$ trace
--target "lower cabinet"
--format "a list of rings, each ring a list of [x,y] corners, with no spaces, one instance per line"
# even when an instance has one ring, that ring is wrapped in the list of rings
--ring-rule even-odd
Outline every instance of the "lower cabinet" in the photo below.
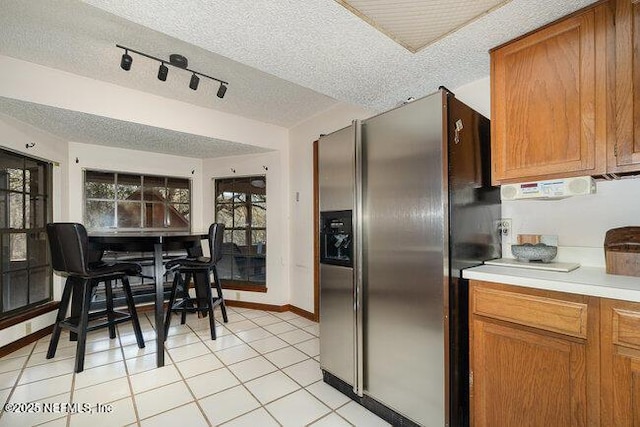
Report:
[[[602,335],[602,425],[615,426],[640,426],[640,304],[614,300],[602,299],[602,311],[601,315]]]
[[[470,281],[470,386],[471,420],[473,426],[575,426],[600,425],[600,412],[599,302],[598,298],[510,286],[478,281]]]

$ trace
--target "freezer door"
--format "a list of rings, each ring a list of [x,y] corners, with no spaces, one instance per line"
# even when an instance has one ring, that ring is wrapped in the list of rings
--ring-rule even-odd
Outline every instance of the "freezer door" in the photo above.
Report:
[[[355,174],[355,144],[353,127],[348,127],[320,138],[318,145],[318,167],[319,199],[320,211],[338,211],[354,209]]]
[[[326,370],[349,384],[354,386],[355,357],[354,352],[354,329],[353,324],[354,320],[353,293],[353,268],[324,264],[320,264],[321,290],[320,319],[320,361],[321,369]]]
[[[436,94],[367,120],[363,123],[364,167],[364,199],[365,325],[365,366],[364,381],[365,393],[421,425],[440,426],[445,425],[445,306],[444,283],[447,258],[445,229],[447,221],[443,153],[443,97],[441,93]]]
[[[354,270],[352,266],[354,251],[349,251],[350,262],[339,265],[326,259],[320,263],[320,353],[321,367],[354,387],[355,383],[355,346],[356,342],[354,300]],[[340,217],[345,225],[349,223],[350,234],[354,233],[351,229],[353,217],[346,219],[341,215],[352,215],[355,205],[355,127],[351,126],[320,138],[318,146],[318,169],[320,217],[326,221]],[[319,224],[322,231],[325,224]],[[351,240],[350,246],[356,243]]]

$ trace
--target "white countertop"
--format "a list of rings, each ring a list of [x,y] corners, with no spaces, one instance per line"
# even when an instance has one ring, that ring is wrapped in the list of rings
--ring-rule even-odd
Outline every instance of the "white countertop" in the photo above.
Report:
[[[463,270],[463,278],[487,281],[519,286],[593,296],[637,302],[640,302],[640,277],[623,276],[606,274],[605,268],[582,267],[570,272],[560,272],[533,270],[514,267],[507,267],[488,265],[484,265]]]

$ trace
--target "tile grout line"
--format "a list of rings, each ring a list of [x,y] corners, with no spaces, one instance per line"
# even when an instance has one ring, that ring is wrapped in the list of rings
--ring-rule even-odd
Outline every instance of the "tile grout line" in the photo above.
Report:
[[[127,364],[127,360],[124,351],[124,347],[122,341],[122,336],[120,330],[119,325],[117,325],[117,337],[120,344],[120,351],[122,355],[125,368],[125,372],[130,393],[130,398],[132,402],[136,421],[135,422],[137,426],[140,426],[140,419],[134,392],[129,372],[129,368]],[[145,346],[146,348],[146,341]],[[134,332],[135,335],[135,329]]]
[[[11,397],[13,396],[26,367],[28,362],[32,356],[36,346],[37,340],[33,345],[33,346],[26,358],[21,369],[20,367],[20,372],[15,380],[10,392],[6,399],[5,403],[10,402]],[[5,414],[4,405],[0,414],[0,421]]]
[[[224,421],[222,425],[230,422],[236,419],[248,414],[261,408],[265,410],[273,419],[277,424],[282,425],[268,410],[262,402],[246,387],[245,382],[240,379],[229,367],[235,364],[260,357],[265,358],[263,354],[258,352],[257,356],[242,360],[236,362],[231,364],[228,364],[218,357],[212,349],[204,343],[204,338],[196,333],[201,342],[205,345],[212,355],[217,358],[222,364],[223,368],[227,369],[230,373],[239,383],[239,384],[223,389],[209,395],[203,396],[199,399],[204,399],[234,388],[240,386],[241,386],[259,403],[259,407],[251,409],[247,412],[244,412],[234,417]],[[245,341],[236,334],[247,330],[243,330],[236,332],[228,328],[224,328],[229,331],[231,335],[240,340],[243,344],[239,344],[236,346],[231,346],[217,351],[222,351],[231,348],[238,347],[241,345],[246,345],[250,347],[253,351],[256,351],[251,345],[250,343]],[[249,321],[257,326],[256,328],[246,329],[248,330],[259,329],[265,329],[258,325],[250,319],[245,317],[241,313],[235,312],[245,319],[238,322]],[[200,406],[197,397],[196,402],[208,423],[212,423],[211,422],[206,415],[203,410]],[[266,376],[277,371],[273,371],[266,374],[253,378],[249,381]],[[267,359],[267,361],[273,365],[278,371],[280,369]],[[186,325],[192,330],[195,334],[195,330],[190,325]],[[207,372],[212,372],[218,369],[216,369]],[[271,335],[277,337],[274,333]],[[288,342],[287,346],[291,346]],[[191,390],[187,383],[187,387]],[[236,323],[234,322],[228,322],[231,323]],[[219,323],[223,323],[222,321]],[[296,381],[292,379],[294,382]],[[298,389],[294,391],[298,391]]]
[[[213,425],[206,415],[198,400],[198,399],[186,380],[184,376],[177,365],[177,362],[173,358],[167,349],[167,354],[179,375],[182,381],[193,398],[193,402],[189,402],[172,409],[170,410],[174,410],[182,406],[186,406],[191,403],[195,403],[195,404],[206,422],[207,422],[208,426],[212,427]],[[196,337],[201,340],[200,336],[195,333],[195,330],[189,325],[185,321],[185,325],[193,332]],[[166,340],[168,337],[168,332],[165,338],[165,346],[166,344]],[[169,316],[171,316],[171,312],[169,312]],[[188,358],[184,360],[189,360]],[[155,416],[159,414],[153,415]]]
[[[229,324],[245,322],[256,327],[244,328],[235,331],[225,326],[222,319],[216,318],[216,323],[229,333],[217,337],[223,337],[227,336],[239,341],[238,344],[216,350],[208,345],[208,334],[204,333],[200,326],[189,323],[185,325],[187,330],[183,333],[178,333],[174,336],[192,334],[197,339],[193,342],[188,342],[171,348],[189,347],[189,345],[199,343],[205,346],[207,354],[214,356],[220,363],[220,367],[207,372],[212,372],[224,367],[235,378],[238,384],[197,399],[194,391],[187,382],[190,378],[186,378],[178,367],[178,362],[168,353],[171,360],[180,378],[176,382],[180,381],[184,384],[191,395],[192,400],[184,404],[145,418],[147,419],[172,410],[195,403],[204,418],[211,426],[211,422],[198,401],[238,386],[242,384],[244,390],[255,399],[259,406],[224,421],[225,424],[244,416],[259,409],[264,409],[271,419],[280,424],[274,415],[268,410],[266,406],[283,399],[292,394],[303,390],[324,407],[328,408],[329,412],[311,421],[307,424],[313,424],[333,413],[350,425],[353,424],[336,412],[352,401],[347,401],[334,409],[314,394],[310,392],[307,388],[322,381],[322,379],[303,385],[283,370],[293,366],[311,361],[319,363],[316,357],[296,346],[318,339],[317,330],[304,330],[318,324],[308,323],[300,316],[283,319],[268,312],[261,310],[262,315],[249,317],[245,317],[242,313],[232,309],[231,313],[237,319]],[[245,384],[277,372],[279,372],[296,384],[296,389],[264,404],[258,399]],[[260,358],[265,359],[275,370],[251,378],[243,382],[230,368],[234,365]],[[130,370],[127,362],[138,357],[127,358],[124,349],[122,332],[118,328],[118,341],[127,379],[130,394],[129,398],[133,399],[133,403],[136,420],[135,424],[139,426],[142,422],[137,406],[131,378],[134,374]],[[280,367],[269,360],[266,356],[277,351],[286,349],[291,349],[304,355],[303,359],[287,365]],[[229,364],[218,357],[216,353],[243,345],[257,353],[255,356],[239,360]],[[267,351],[256,349],[252,343],[272,338],[276,338],[287,345]],[[13,394],[29,362],[32,358],[36,348],[35,343],[24,361],[19,375],[7,400],[8,401]],[[301,332],[310,336],[297,342],[293,342],[282,339],[280,335]],[[282,323],[290,325],[293,329],[277,333],[271,331],[265,327]],[[260,338],[251,339],[251,335],[243,339],[243,332],[253,331],[269,334]],[[263,325],[255,322],[253,320],[273,315],[275,322]],[[74,396],[76,376],[74,371],[73,375],[70,396]],[[154,326],[145,313],[145,317],[154,331]],[[193,356],[180,361],[187,361],[201,356]],[[67,425],[69,425],[71,414],[67,414]],[[139,373],[146,372],[155,368],[145,369]],[[174,383],[169,383],[155,388],[160,388]],[[109,381],[104,381],[97,384],[101,384]],[[143,392],[154,390],[150,389]]]
[[[258,403],[260,407],[252,409],[247,412],[242,413],[225,421],[220,425],[224,425],[261,408],[265,410],[279,426],[283,426],[282,425],[273,414],[271,414],[262,402],[258,399],[238,376],[228,367],[234,364],[228,365],[221,359],[220,360],[221,362],[226,369],[238,380],[240,384]],[[262,353],[258,352],[247,342],[243,340],[234,332],[230,330],[231,334],[237,338],[245,344],[243,345],[248,345],[252,350],[257,352],[258,356],[236,362],[236,363],[240,363],[250,359],[261,357],[265,358]],[[246,317],[244,318],[248,320],[252,323],[257,325],[257,329],[258,328],[264,329]],[[274,371],[267,374],[254,378],[248,381],[268,375],[276,371]],[[270,361],[267,361],[272,364],[278,370],[278,367]],[[227,390],[238,386],[237,385],[226,389]],[[214,352],[210,349],[214,355],[217,357]],[[211,396],[218,393],[214,393],[209,396]],[[240,315],[242,313],[237,313]]]
[[[310,360],[316,360],[313,357],[300,350],[293,344],[280,338],[279,334],[275,334],[268,330],[262,326],[258,325],[258,327],[270,333],[274,336],[287,343],[287,346],[270,352],[260,353],[254,358],[263,357],[276,368],[276,370],[260,376],[251,379],[246,382],[249,382],[264,377],[278,371],[280,372],[296,384],[298,388],[275,399],[264,404],[246,387],[245,382],[236,377],[248,392],[260,403],[260,407],[264,409],[279,425],[282,425],[266,406],[302,390],[306,391],[309,394],[315,399],[330,410],[328,413],[317,419],[311,421],[308,425],[313,423],[326,416],[334,412],[332,408],[311,393],[301,384],[283,370],[283,368],[287,368]],[[282,368],[276,365],[263,355],[281,350],[290,347],[304,354],[306,358],[302,360],[283,367]],[[295,330],[281,332],[280,334],[291,332],[298,330],[305,332],[312,336],[311,338],[301,341],[297,344],[317,338],[316,336],[304,330],[300,327],[284,319],[278,319],[295,327]],[[256,410],[256,408],[235,417],[224,422],[227,423],[250,413]],[[238,337],[237,338],[253,349],[250,342],[247,342]],[[223,360],[222,362],[228,370],[230,365],[226,365]],[[235,363],[240,363],[246,360],[252,360],[249,358]],[[229,369],[234,376],[236,375]],[[237,334],[232,331],[233,335]]]
[[[167,353],[172,362],[181,379],[170,383],[164,384],[160,386],[147,390],[140,393],[144,393],[164,387],[171,384],[175,384],[182,381],[185,385],[194,399],[193,402],[189,402],[167,410],[158,413],[143,419],[148,419],[156,416],[187,405],[191,403],[195,403],[197,405],[208,424],[211,425],[211,424],[199,403],[195,395],[182,373],[177,366],[177,362],[173,358],[168,350],[168,348]],[[192,333],[199,339],[199,342],[203,343],[207,349],[213,356],[217,358],[213,351],[204,343],[202,337],[197,334],[196,330],[191,327],[191,325],[185,323],[185,325],[191,331],[176,335],[184,335]],[[223,361],[218,358],[218,359],[223,365],[223,367],[227,368],[227,366]],[[182,346],[177,346],[173,348],[185,347],[191,344],[186,344]],[[200,356],[195,356],[195,357],[184,359],[184,361],[192,359],[199,357]],[[210,396],[217,393],[213,393],[207,396],[203,396],[203,398]],[[228,390],[233,387],[228,388],[220,391]],[[213,369],[212,371],[206,371],[211,372],[217,369]],[[234,333],[230,331],[231,335]]]

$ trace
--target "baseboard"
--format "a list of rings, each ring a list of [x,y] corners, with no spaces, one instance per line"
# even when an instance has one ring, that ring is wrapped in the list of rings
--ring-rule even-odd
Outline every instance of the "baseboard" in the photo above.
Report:
[[[278,305],[259,303],[245,301],[241,301],[233,300],[225,298],[224,301],[226,306],[261,310],[277,312],[283,312],[288,311],[285,305]]]
[[[49,325],[51,326],[46,327],[17,340],[0,348],[0,358],[5,356],[21,348],[26,346],[51,333],[53,329],[53,325]]]
[[[318,321],[314,313],[312,313],[289,304],[281,305],[277,305],[258,303],[252,302],[240,301],[225,299],[225,304],[231,307],[236,307],[269,311],[279,312],[283,312],[290,311],[300,316],[316,322]]]
[[[288,311],[290,311],[302,317],[306,318],[311,321],[318,322],[318,318],[315,314],[299,308],[295,306],[288,304],[287,306],[286,304],[287,310]]]
[[[236,307],[277,312],[283,312],[290,311],[300,316],[316,322],[318,321],[317,317],[312,313],[289,304],[281,305],[277,305],[225,299],[225,304],[231,307]],[[0,348],[0,358],[25,346],[51,333],[54,325],[51,325],[4,346]],[[137,306],[136,309],[139,312],[153,312],[155,309],[154,303]]]
[[[253,302],[232,300],[225,298],[225,305],[232,307],[246,308],[251,309],[279,312],[283,312],[290,311],[300,316],[308,319],[317,322],[318,318],[312,313],[289,304],[281,305],[268,304]],[[151,312],[155,310],[155,306],[153,303],[135,306],[138,312]],[[164,305],[166,311],[166,302]]]

